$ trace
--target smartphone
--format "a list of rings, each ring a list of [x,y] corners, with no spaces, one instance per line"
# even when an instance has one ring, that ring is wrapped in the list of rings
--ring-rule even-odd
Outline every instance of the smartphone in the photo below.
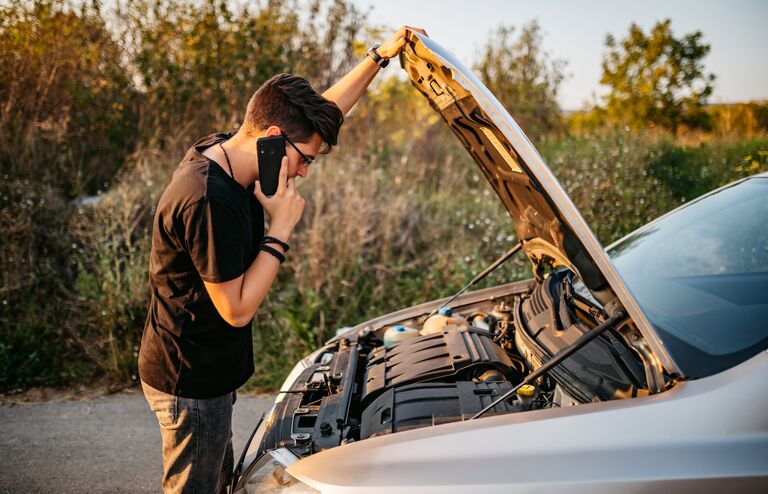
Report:
[[[262,191],[266,196],[271,196],[275,194],[277,190],[282,159],[285,155],[285,142],[282,136],[258,138],[257,142],[259,180]]]

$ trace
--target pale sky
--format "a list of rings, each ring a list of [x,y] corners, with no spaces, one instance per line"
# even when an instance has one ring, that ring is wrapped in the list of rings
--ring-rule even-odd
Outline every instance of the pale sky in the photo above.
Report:
[[[561,87],[559,99],[562,107],[567,110],[578,109],[595,94],[600,95],[606,90],[599,85],[605,36],[610,32],[620,39],[626,35],[631,22],[638,23],[646,33],[658,21],[671,17],[674,36],[679,36],[698,30],[703,32],[703,41],[711,45],[711,51],[704,61],[706,69],[717,76],[711,102],[732,102],[768,98],[768,0],[653,0],[633,1],[581,0],[576,1],[556,0],[545,1],[521,0],[351,0],[362,10],[370,9],[368,18],[369,24],[396,27],[404,24],[423,27],[433,39],[455,54],[470,67],[479,55],[490,33],[500,24],[520,26],[534,19],[538,20],[543,32],[545,50],[553,57],[565,60],[567,77]]]

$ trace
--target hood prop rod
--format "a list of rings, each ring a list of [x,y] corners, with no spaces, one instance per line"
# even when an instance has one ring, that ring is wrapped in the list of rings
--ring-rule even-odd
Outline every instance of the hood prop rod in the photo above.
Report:
[[[480,281],[515,254],[522,248],[522,242],[519,242],[480,273],[465,286],[439,307],[431,312],[428,317],[435,315],[439,310],[447,306],[468,289],[470,288]]]
[[[583,335],[573,343],[554,356],[535,371],[526,376],[518,385],[514,387],[470,418],[469,420],[473,420],[480,417],[488,411],[518,391],[523,385],[531,383],[540,377],[552,368],[557,365],[607,330],[626,320],[627,316],[623,311],[619,310],[605,321],[590,331]]]

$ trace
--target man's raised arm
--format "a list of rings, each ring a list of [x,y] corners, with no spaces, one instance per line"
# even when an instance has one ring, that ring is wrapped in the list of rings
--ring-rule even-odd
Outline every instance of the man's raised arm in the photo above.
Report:
[[[380,69],[369,55],[331,87],[322,94],[325,98],[336,103],[345,116],[349,111],[362,96]],[[423,29],[406,26],[403,26],[389,39],[378,47],[377,52],[383,58],[390,59],[398,55],[404,46],[406,29],[427,35]]]

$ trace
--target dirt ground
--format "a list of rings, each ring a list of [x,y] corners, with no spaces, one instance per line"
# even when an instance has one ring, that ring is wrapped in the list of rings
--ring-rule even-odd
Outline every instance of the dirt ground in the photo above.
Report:
[[[114,393],[105,394],[103,390],[74,389],[65,391],[38,388],[18,395],[0,396],[0,493],[7,493],[160,492],[161,464],[161,442],[155,415],[150,411],[139,386]],[[261,414],[269,409],[275,397],[267,395],[245,395],[240,392],[234,408],[233,425],[235,458],[241,453],[244,443]]]

